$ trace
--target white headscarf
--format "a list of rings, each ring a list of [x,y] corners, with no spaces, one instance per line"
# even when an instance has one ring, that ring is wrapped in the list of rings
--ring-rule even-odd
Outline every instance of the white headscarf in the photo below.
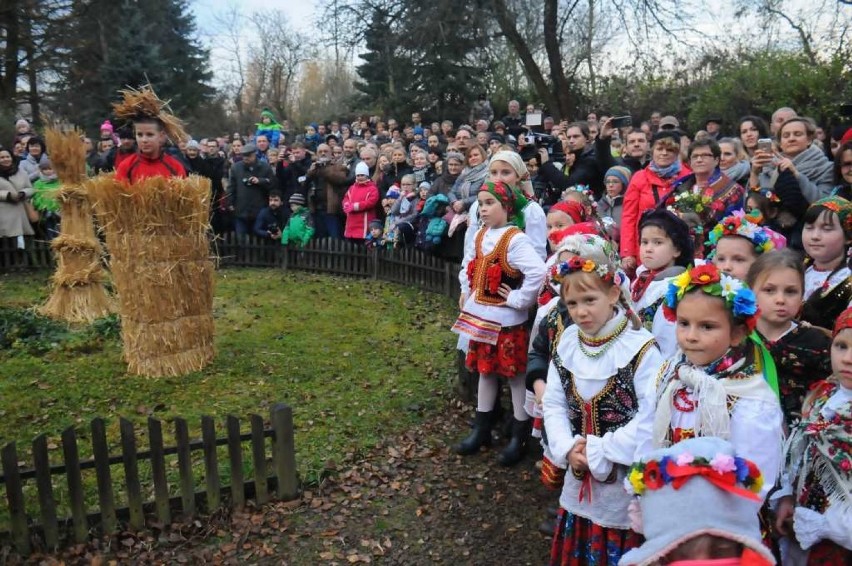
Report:
[[[489,167],[496,161],[503,161],[510,165],[520,178],[519,188],[528,198],[534,195],[532,184],[529,179],[529,173],[525,163],[521,157],[517,152],[505,150],[501,150],[494,154],[489,161]]]

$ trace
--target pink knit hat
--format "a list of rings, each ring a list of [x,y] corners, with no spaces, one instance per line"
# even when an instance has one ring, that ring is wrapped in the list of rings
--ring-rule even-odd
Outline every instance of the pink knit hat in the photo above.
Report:
[[[112,133],[114,129],[113,126],[109,120],[106,120],[100,127],[100,131],[102,132],[106,130],[107,131],[111,133]]]

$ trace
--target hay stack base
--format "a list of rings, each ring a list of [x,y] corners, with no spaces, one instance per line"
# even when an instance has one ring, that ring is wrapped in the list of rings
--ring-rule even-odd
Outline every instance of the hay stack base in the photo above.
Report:
[[[92,212],[86,192],[78,185],[85,176],[85,149],[78,132],[61,132],[50,128],[47,132],[47,140],[50,145],[52,162],[63,185],[56,196],[60,203],[61,213],[60,235],[50,243],[57,261],[57,268],[52,278],[52,292],[47,302],[38,309],[42,315],[73,323],[89,323],[114,311],[115,307],[104,286],[105,276],[101,262],[102,248],[95,235]]]
[[[209,181],[195,176],[184,179],[155,177],[130,185],[124,185],[110,176],[100,176],[86,183],[95,211],[106,237],[114,285],[118,296],[125,359],[130,373],[152,377],[177,376],[202,369],[214,358],[214,323],[212,314],[214,275],[207,234],[210,197]]]

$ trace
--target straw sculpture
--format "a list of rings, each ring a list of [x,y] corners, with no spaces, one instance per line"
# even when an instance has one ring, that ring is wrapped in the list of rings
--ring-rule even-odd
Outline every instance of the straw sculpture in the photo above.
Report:
[[[202,369],[214,356],[214,326],[212,313],[214,276],[207,235],[210,200],[210,180],[195,176],[184,178],[151,177],[130,185],[115,180],[113,176],[103,175],[87,181],[86,186],[106,241],[110,256],[112,277],[118,296],[125,356],[130,373],[152,377],[177,376]]]
[[[64,132],[51,128],[46,131],[46,141],[50,149],[52,164],[62,185],[56,195],[61,207],[60,234],[50,243],[57,261],[57,268],[51,280],[52,290],[48,301],[37,310],[45,316],[74,323],[90,323],[96,319],[107,315],[114,310],[114,304],[108,294],[104,285],[106,278],[101,262],[102,248],[95,234],[91,207],[85,191],[80,184],[85,178],[85,148],[79,131],[73,130]]]
[[[183,127],[183,122],[171,113],[168,102],[159,99],[149,83],[137,89],[129,88],[119,91],[122,95],[122,101],[113,104],[114,113],[119,120],[134,121],[145,119],[156,118],[162,125],[167,137],[175,143],[188,141],[189,137]]]

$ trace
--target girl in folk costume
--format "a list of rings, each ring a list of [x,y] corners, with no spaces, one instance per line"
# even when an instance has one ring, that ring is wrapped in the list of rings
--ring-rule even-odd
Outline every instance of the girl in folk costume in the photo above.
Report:
[[[830,329],[841,312],[851,305],[852,297],[852,273],[846,263],[846,254],[852,235],[852,203],[842,198],[834,196],[815,201],[805,213],[802,240],[809,262],[805,275],[805,301],[802,311],[801,319],[817,326]]]
[[[547,259],[547,225],[545,213],[540,205],[534,201],[534,194],[528,171],[520,155],[512,151],[503,150],[496,153],[492,156],[488,164],[488,179],[493,182],[499,181],[513,187],[517,187],[526,202],[518,212],[523,219],[524,230],[542,260]],[[480,224],[480,219],[478,215],[478,205],[475,200],[469,211],[469,225],[473,228],[466,231],[465,239],[465,253],[469,253],[473,246],[474,237]]]
[[[526,379],[526,411],[534,420],[532,437],[541,438],[542,421],[541,402],[544,393],[549,365],[553,351],[564,328],[572,324],[567,308],[560,297],[560,282],[562,278],[559,264],[576,255],[582,255],[578,249],[586,239],[582,235],[597,235],[597,229],[593,223],[579,223],[560,231],[561,236],[560,245],[548,261],[547,274],[543,289],[539,294],[539,305],[536,312],[529,349]],[[548,457],[546,441],[544,441],[546,462]],[[542,304],[543,297],[548,300]]]
[[[764,497],[774,483],[780,466],[783,431],[783,417],[777,394],[764,377],[765,358],[757,355],[758,350],[746,339],[757,323],[758,313],[755,296],[745,284],[721,272],[711,263],[687,271],[670,281],[663,306],[665,317],[676,323],[676,334],[680,352],[666,361],[660,369],[657,387],[657,406],[653,429],[653,443],[655,447],[663,447],[687,438],[713,436],[730,440],[738,454],[755,462],[767,480],[760,496]]]
[[[643,214],[639,224],[639,259],[641,263],[636,272],[636,277],[631,286],[631,300],[646,329],[653,333],[664,357],[669,357],[675,354],[677,346],[674,336],[674,326],[662,314],[660,308],[671,278],[684,272],[685,268],[693,262],[693,244],[688,225],[673,212],[660,208],[648,211]]]
[[[765,252],[786,247],[786,237],[768,228],[758,225],[756,216],[743,214],[741,211],[723,219],[709,231],[708,242],[714,247],[708,256],[720,271],[738,279],[744,282],[752,264]]]
[[[800,255],[792,250],[785,249],[764,253],[751,265],[746,278],[747,285],[755,291],[760,314],[755,331],[771,354],[776,364],[781,403],[788,429],[800,420],[802,404],[807,393],[814,383],[830,372],[830,338],[823,330],[795,320],[803,305],[804,279],[804,269]]]
[[[560,264],[562,299],[574,324],[564,330],[553,354],[542,404],[547,438],[554,468],[571,468],[565,475],[550,561],[551,565],[617,564],[622,553],[638,545],[642,539],[630,530],[627,512],[630,499],[622,483],[637,452],[651,449],[639,446],[640,438],[648,442],[654,411],[653,380],[662,362],[652,334],[643,328],[638,318],[632,312],[619,282],[620,277],[608,241],[596,236],[580,236],[583,240],[577,251],[583,252]]]
[[[570,234],[587,233],[593,234],[597,233],[596,224],[586,221],[585,211],[579,203],[572,201],[561,201],[551,206],[546,217],[547,239],[548,248],[552,252],[545,262],[548,273],[552,275],[554,266],[557,262],[558,253],[556,253],[564,239]],[[558,286],[552,285],[552,277],[547,277],[538,298],[538,303],[540,307],[550,304],[555,304],[555,300],[558,296]]]
[[[788,552],[789,563],[815,565],[852,564],[852,309],[847,309],[839,317],[834,327],[831,354],[832,377],[817,384],[807,398],[802,409],[803,418],[793,431],[785,447],[786,461],[776,518],[776,526],[783,534],[794,535],[798,545],[789,545]]]
[[[524,376],[526,369],[529,332],[527,325],[528,309],[535,304],[536,297],[545,275],[544,263],[523,231],[524,221],[521,212],[527,201],[516,188],[501,181],[488,181],[480,189],[477,200],[483,227],[477,231],[472,252],[466,253],[459,276],[461,287],[460,307],[462,311],[452,330],[470,339],[466,361],[469,370],[480,374],[475,424],[472,433],[454,449],[461,455],[475,454],[482,446],[490,444],[499,384],[498,376],[506,377],[510,386],[514,415],[511,441],[498,459],[503,465],[512,465],[521,459],[530,435],[531,423],[524,408],[525,390]]]

